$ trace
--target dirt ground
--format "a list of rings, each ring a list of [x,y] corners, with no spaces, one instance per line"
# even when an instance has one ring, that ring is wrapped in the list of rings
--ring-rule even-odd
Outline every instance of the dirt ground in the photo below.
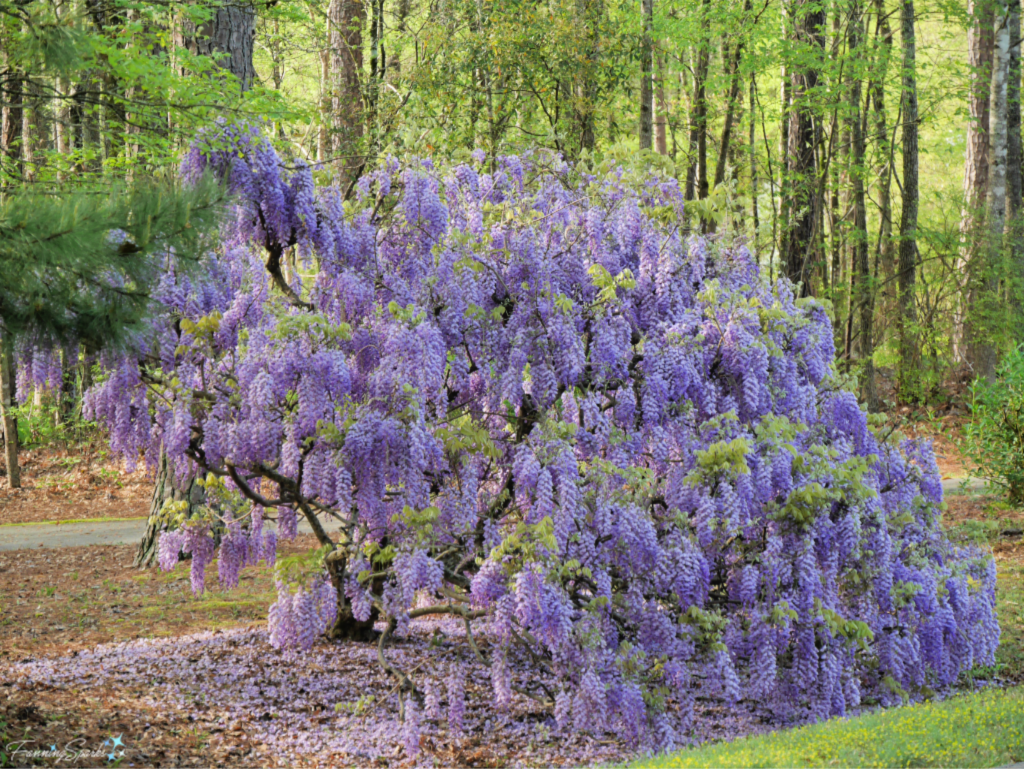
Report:
[[[147,516],[152,488],[143,468],[132,474],[125,473],[121,461],[111,457],[108,449],[98,440],[69,448],[53,446],[22,451],[19,456],[22,489],[9,489],[6,476],[0,478],[0,524],[50,522],[54,521],[108,518],[123,519]]]
[[[133,569],[134,545],[0,552],[0,663],[79,653],[101,644],[150,637],[178,636],[208,630],[264,625],[268,607],[275,599],[271,570],[262,565],[243,569],[239,586],[227,593],[219,588],[215,562],[207,568],[207,586],[213,588],[197,600],[191,593],[188,561],[168,573]],[[210,745],[210,725],[200,729],[168,717],[167,713],[109,687],[74,690],[49,687],[21,690],[0,679],[0,748],[24,740],[23,751],[53,745],[61,752],[59,766],[109,766],[108,751],[121,749],[102,746],[105,741],[124,733],[129,752],[124,757],[136,766],[250,766],[257,762],[244,747],[244,734],[221,749]],[[0,766],[55,765],[55,755],[45,757],[19,752]],[[311,534],[281,544],[279,556],[305,552],[315,546]]]

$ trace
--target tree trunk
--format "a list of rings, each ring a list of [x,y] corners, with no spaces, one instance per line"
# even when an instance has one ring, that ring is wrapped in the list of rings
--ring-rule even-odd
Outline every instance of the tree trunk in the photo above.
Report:
[[[984,247],[987,253],[983,264],[984,273],[978,287],[977,301],[971,301],[972,310],[981,309],[981,323],[977,323],[977,311],[970,325],[969,343],[970,361],[975,375],[990,380],[995,378],[998,352],[992,324],[998,312],[998,276],[1003,258],[1004,230],[1006,219],[1007,187],[1007,87],[1010,42],[1007,22],[1008,8],[1007,0],[1000,0],[995,11],[989,122],[988,168],[989,180],[985,204],[987,231]]]
[[[783,261],[783,273],[795,284],[800,284],[800,296],[811,295],[811,281],[815,260],[816,237],[815,224],[819,216],[820,199],[816,165],[817,129],[812,101],[812,93],[818,84],[819,72],[818,64],[824,56],[825,5],[807,0],[800,0],[794,4],[795,11],[792,25],[795,41],[800,51],[801,66],[794,68],[791,79],[792,84],[789,139],[789,208],[790,218]]]
[[[3,59],[0,63],[0,106],[0,160],[7,174],[13,177],[22,177],[21,161],[20,140],[22,130],[22,99],[23,81],[18,71],[11,66],[5,40],[0,40]]]
[[[237,79],[243,93],[252,87],[256,74],[253,63],[256,17],[256,7],[248,0],[220,0],[211,18],[198,27],[187,20],[181,25],[182,39],[178,42],[194,54],[216,58],[218,64]]]
[[[896,244],[892,236],[891,171],[891,145],[885,101],[885,91],[892,51],[893,35],[887,17],[883,0],[874,0],[875,12],[878,19],[876,29],[877,56],[871,83],[871,97],[875,121],[875,145],[878,157],[876,175],[879,220],[878,239],[875,250],[876,258],[881,263],[882,287],[876,299],[881,302],[880,317],[888,318],[893,316],[895,308],[895,256]]]
[[[595,114],[597,95],[597,69],[600,52],[600,21],[603,11],[603,0],[576,0],[576,11],[578,23],[587,36],[587,66],[580,68],[573,103],[573,118],[581,149],[592,153],[596,145]]]
[[[922,395],[919,375],[919,348],[916,328],[915,281],[917,257],[916,235],[919,200],[918,125],[918,106],[916,82],[916,49],[914,0],[901,0],[901,31],[903,50],[902,99],[902,117],[903,195],[899,245],[898,315],[900,354],[898,381],[899,397],[905,401],[918,401]]]
[[[27,76],[22,82],[22,129],[21,142],[23,174],[24,181],[36,181],[38,170],[35,155],[35,138],[34,133],[38,117],[37,102],[37,89]]]
[[[370,63],[367,89],[367,119],[369,138],[369,146],[367,154],[367,163],[372,163],[380,148],[380,123],[379,106],[381,90],[386,72],[386,54],[383,44],[383,0],[370,0]]]
[[[18,440],[17,423],[13,411],[15,404],[15,391],[13,338],[8,334],[0,339],[0,419],[4,440],[5,465],[9,488],[20,488],[20,470],[18,462]]]
[[[972,299],[977,295],[977,284],[984,279],[984,254],[981,248],[981,242],[984,231],[984,206],[988,190],[989,108],[989,99],[991,90],[994,16],[992,0],[970,0],[967,7],[972,22],[968,33],[969,83],[969,119],[967,127],[964,184],[964,204],[960,225],[961,245],[958,262],[958,272],[962,281],[954,321],[953,340],[953,353],[955,361],[971,364],[970,315],[975,315]]]
[[[722,184],[725,178],[725,173],[736,110],[739,103],[739,96],[741,84],[740,73],[740,65],[743,47],[742,41],[737,41],[730,61],[730,87],[728,95],[726,110],[719,148],[719,153],[714,176],[714,187]],[[749,1],[745,9],[749,11]]]
[[[331,140],[330,129],[332,117],[332,81],[330,65],[330,50],[326,48],[319,52],[320,64],[320,101],[319,105],[320,115],[317,137],[317,163],[326,163],[331,153]]]
[[[1021,121],[1021,11],[1020,4],[1011,0],[1009,7],[1008,25],[1010,41],[1007,92],[1007,175],[1006,230],[1011,273],[1015,278],[1007,282],[1010,300],[1010,307],[1013,312],[1012,323],[1013,340],[1018,343],[1024,339],[1024,304],[1022,280],[1024,276],[1024,206],[1022,184],[1022,164],[1024,160],[1024,148],[1022,144]]]
[[[361,0],[331,0],[328,7],[329,45],[331,56],[333,131],[333,151],[336,157],[336,168],[344,181],[350,182],[361,173],[364,163],[361,144],[364,133],[364,118],[362,84],[363,53],[362,48],[363,27],[366,19],[365,8]]]
[[[653,60],[652,56],[653,48],[652,34],[653,30],[653,0],[641,0],[641,5],[643,17],[643,33],[641,41],[640,58],[641,74],[640,93],[639,128],[639,149],[652,149],[653,125]]]
[[[859,74],[854,73],[849,80],[849,105],[851,145],[851,164],[850,175],[854,220],[854,228],[851,234],[852,246],[852,294],[855,298],[858,318],[857,352],[863,371],[862,392],[869,411],[877,411],[877,404],[872,357],[874,352],[873,335],[874,293],[870,268],[866,215],[866,199],[864,175],[865,153],[865,141],[861,111],[862,88]],[[861,56],[864,37],[864,22],[860,3],[856,2],[851,5],[848,29],[848,52],[850,60],[856,62]]]
[[[345,593],[346,569],[346,559],[336,551],[328,556],[325,562],[334,587],[337,594],[337,617],[334,624],[327,634],[331,640],[350,640],[360,642],[367,642],[375,640],[378,634],[374,629],[374,625],[380,614],[376,607],[372,607],[370,617],[364,621],[357,620],[353,615],[351,605]],[[376,591],[382,589],[382,585],[377,584]]]
[[[785,274],[784,256],[788,248],[789,223],[791,218],[789,206],[790,202],[789,190],[790,186],[788,167],[792,97],[789,71],[784,59],[781,68],[780,99],[779,156],[780,195],[778,225],[778,242],[773,244],[779,256],[779,274]],[[787,39],[792,22],[789,17],[787,1],[783,0],[780,10],[782,39]]]
[[[184,485],[179,485],[172,466],[163,450],[161,450],[156,473],[156,480],[152,496],[146,533],[139,544],[133,565],[138,568],[148,568],[156,561],[159,533],[164,525],[158,518],[165,502],[170,501],[187,501],[190,506],[186,517],[192,517],[196,510],[205,500],[205,493],[202,487],[197,484],[194,476],[190,476]]]
[[[757,240],[760,227],[758,204],[758,179],[756,145],[756,113],[755,109],[756,95],[756,73],[751,73],[749,88],[749,153],[751,194],[752,234],[751,241],[754,245],[756,250]]]
[[[661,155],[668,155],[668,122],[669,118],[665,84],[667,70],[664,54],[659,53],[656,58],[657,83],[655,89],[656,110],[655,125],[655,143],[656,151]]]

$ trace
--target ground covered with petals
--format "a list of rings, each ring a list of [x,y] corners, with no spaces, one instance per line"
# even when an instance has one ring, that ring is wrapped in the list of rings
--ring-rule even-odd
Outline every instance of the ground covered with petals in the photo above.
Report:
[[[423,681],[443,681],[453,660],[460,659],[465,675],[466,706],[460,735],[451,733],[444,694],[439,695],[440,717],[425,710],[420,718],[418,758],[407,758],[408,729],[399,721],[397,693],[392,681],[377,663],[374,644],[318,642],[308,654],[273,650],[263,629],[238,629],[98,646],[93,651],[9,663],[0,668],[8,720],[37,723],[33,738],[62,744],[86,733],[89,744],[105,739],[108,732],[122,733],[131,763],[158,766],[185,765],[190,763],[304,765],[348,763],[382,765],[418,763],[473,766],[581,765],[627,759],[632,751],[609,734],[561,734],[549,713],[526,697],[516,697],[507,712],[495,712],[489,670],[476,662],[460,626],[452,621],[413,621],[409,635],[388,651],[392,662],[417,671]],[[726,707],[711,697],[699,700],[693,738],[700,741],[764,732],[772,727],[769,713],[740,705]],[[521,680],[533,675],[525,660],[513,660],[513,677]],[[73,710],[88,701],[91,717]],[[60,722],[46,717],[64,707]]]

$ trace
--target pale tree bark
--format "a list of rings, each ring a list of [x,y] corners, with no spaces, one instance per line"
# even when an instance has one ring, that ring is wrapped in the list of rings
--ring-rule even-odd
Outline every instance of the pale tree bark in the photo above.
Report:
[[[749,85],[749,148],[749,165],[751,192],[752,233],[751,242],[756,245],[760,227],[758,201],[758,182],[756,128],[756,73],[751,73]]]
[[[365,8],[361,0],[331,0],[328,7],[329,43],[331,60],[333,133],[332,149],[335,156],[335,167],[343,180],[350,183],[361,173],[364,163],[362,152],[362,140],[364,133],[364,117],[362,83],[363,55],[362,36],[366,18]]]
[[[1007,175],[1006,232],[1012,279],[1006,282],[1010,306],[1013,311],[1013,334],[1015,342],[1020,342],[1024,337],[1024,250],[1024,206],[1022,184],[1022,164],[1024,160],[1024,146],[1022,146],[1021,119],[1021,10],[1019,1],[1010,0],[1008,24],[1010,42],[1007,89]]]
[[[780,96],[779,159],[779,181],[780,197],[778,223],[779,236],[777,243],[773,243],[779,255],[779,274],[784,273],[783,256],[787,251],[790,216],[790,207],[788,164],[792,94],[790,74],[784,59],[781,67]],[[791,22],[788,4],[791,0],[780,0],[781,31],[782,39],[787,39]]]
[[[653,0],[641,0],[641,4],[643,19],[643,32],[641,41],[640,58],[641,75],[640,88],[639,131],[639,149],[652,149],[653,126]]]
[[[901,31],[903,59],[901,105],[902,119],[902,149],[903,191],[899,241],[898,318],[900,353],[898,384],[900,398],[905,401],[918,401],[922,395],[919,374],[920,355],[916,325],[915,283],[917,259],[917,230],[919,199],[918,103],[916,79],[916,54],[915,13],[913,0],[901,0]]]
[[[6,41],[0,39],[0,106],[0,160],[6,173],[13,177],[22,176],[20,141],[22,130],[22,110],[24,81],[21,74],[10,62]]]
[[[24,179],[29,182],[36,180],[38,170],[35,157],[35,130],[38,117],[37,102],[37,90],[34,83],[26,76],[21,82],[22,103],[21,148],[22,163]]]
[[[984,228],[984,207],[988,189],[989,111],[989,98],[991,90],[994,16],[992,0],[969,0],[967,8],[972,21],[968,33],[969,93],[969,120],[967,126],[963,205],[960,226],[961,245],[958,260],[958,272],[961,282],[955,314],[952,343],[954,359],[958,362],[970,364],[968,317],[974,284],[981,279],[983,255],[981,245]]]
[[[668,155],[668,127],[669,111],[666,93],[665,82],[667,73],[664,53],[659,52],[656,57],[656,66],[657,80],[655,90],[655,143],[656,151],[662,155]]]
[[[18,443],[17,424],[13,411],[15,404],[15,391],[13,338],[8,334],[0,339],[0,420],[4,441],[4,454],[8,488],[20,488],[20,470],[18,462]]]
[[[969,320],[967,337],[970,363],[976,376],[991,380],[995,378],[997,359],[997,348],[992,321],[998,309],[998,275],[1003,257],[1007,194],[1007,87],[1010,39],[1007,21],[1008,7],[1006,0],[999,0],[995,11],[989,118],[988,172],[989,180],[985,202],[986,213],[985,256],[980,279],[973,287],[977,292],[971,300],[974,317]]]

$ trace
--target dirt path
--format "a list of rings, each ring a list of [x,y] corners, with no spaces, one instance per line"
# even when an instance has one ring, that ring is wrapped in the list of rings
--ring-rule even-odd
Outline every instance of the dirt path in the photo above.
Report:
[[[0,551],[7,551],[40,548],[61,548],[94,545],[117,545],[138,543],[146,531],[146,519],[113,521],[79,522],[62,524],[0,525]],[[337,531],[341,526],[337,520],[323,521],[324,529],[329,532]],[[311,529],[306,521],[299,521],[298,531],[303,534],[311,533]],[[274,523],[268,520],[267,526],[274,529]]]

